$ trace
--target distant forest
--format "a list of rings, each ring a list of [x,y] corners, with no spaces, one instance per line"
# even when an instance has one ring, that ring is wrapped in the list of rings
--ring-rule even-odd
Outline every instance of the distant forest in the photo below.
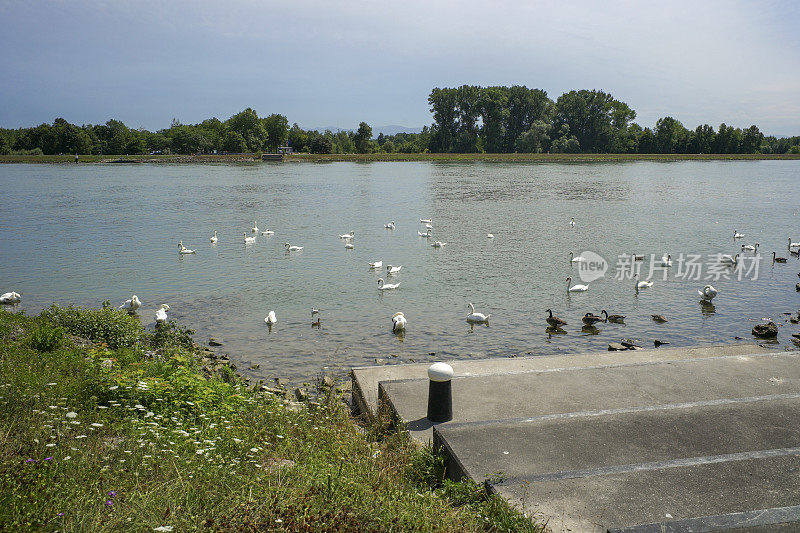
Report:
[[[553,102],[543,90],[517,86],[463,86],[455,88],[434,88],[427,99],[435,122],[418,133],[373,136],[371,127],[362,121],[356,131],[304,130],[295,123],[290,127],[286,116],[274,113],[262,118],[250,107],[222,121],[213,117],[198,124],[184,125],[174,119],[169,128],[151,132],[144,129],[131,129],[116,119],[100,125],[74,125],[62,118],[32,128],[0,129],[0,154],[164,154],[253,153],[276,150],[283,145],[300,152],[323,153],[431,152],[436,153],[660,153],[735,154],[739,153],[800,154],[800,136],[786,137],[765,136],[755,124],[743,129],[721,123],[717,129],[705,123],[692,131],[670,116],[659,119],[652,130],[634,122],[637,113],[625,103],[600,90],[583,90],[566,92]]]

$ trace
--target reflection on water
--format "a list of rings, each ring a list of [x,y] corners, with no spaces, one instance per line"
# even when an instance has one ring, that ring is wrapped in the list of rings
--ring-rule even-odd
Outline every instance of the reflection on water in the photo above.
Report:
[[[383,358],[391,363],[604,350],[624,336],[645,347],[659,340],[675,346],[730,342],[737,336],[750,340],[751,321],[772,318],[781,324],[780,346],[794,346],[790,333],[800,332],[782,313],[799,308],[800,296],[794,289],[800,262],[785,252],[786,237],[800,234],[797,220],[799,161],[741,162],[610,163],[594,164],[385,163],[355,164],[65,166],[1,165],[0,239],[0,291],[23,291],[22,309],[34,313],[53,302],[98,305],[107,298],[117,305],[136,293],[144,303],[138,315],[151,328],[155,311],[163,302],[171,305],[170,317],[196,330],[199,342],[212,337],[223,340],[222,350],[261,376],[275,375],[290,380],[305,380],[322,372],[339,372]],[[681,278],[675,268],[636,295],[632,279],[614,279],[619,255],[643,254],[642,277],[647,277],[650,257],[739,253],[741,242],[730,239],[735,228],[766,257],[755,280]],[[610,269],[584,293],[566,293],[566,277],[581,284],[578,266],[567,261],[569,252],[592,251],[608,261]],[[627,317],[624,324],[602,323],[582,329],[580,317],[606,308]],[[390,282],[402,284],[397,290],[379,291],[376,286],[387,264],[404,267]],[[491,326],[465,323],[467,302],[491,316]],[[433,218],[433,239],[449,243],[439,250],[417,234],[425,229],[418,219]],[[719,292],[712,305],[698,304],[697,290],[710,281]],[[390,317],[402,310],[408,321],[406,333],[393,335]],[[276,233],[244,245],[253,222]],[[548,307],[569,323],[562,329],[551,329],[545,322]],[[337,235],[355,230],[354,249],[346,250]],[[176,252],[179,239],[198,254],[184,257]],[[263,319],[274,308],[279,321],[271,330]],[[788,258],[787,264],[771,263],[772,250]],[[305,247],[301,252],[286,253],[283,242]],[[652,322],[651,314],[664,314],[668,323]],[[318,322],[308,311],[312,307],[321,309]],[[382,226],[393,219],[397,229],[389,231]],[[373,261],[384,261],[381,269],[368,268]],[[215,229],[219,243],[209,243]]]

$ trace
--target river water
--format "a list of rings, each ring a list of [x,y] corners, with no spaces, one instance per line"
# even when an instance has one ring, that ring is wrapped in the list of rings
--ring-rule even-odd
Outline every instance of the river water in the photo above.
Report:
[[[784,313],[798,311],[800,296],[795,290],[800,262],[787,252],[787,240],[800,241],[800,161],[685,161],[582,164],[474,163],[270,163],[203,165],[0,165],[0,291],[23,292],[21,308],[32,314],[54,302],[96,306],[106,299],[118,305],[135,293],[144,303],[138,315],[151,328],[155,311],[163,302],[171,305],[170,318],[195,329],[198,342],[215,336],[242,369],[259,364],[251,374],[297,382],[385,359],[389,364],[467,358],[503,357],[606,350],[607,344],[627,337],[650,347],[655,338],[679,346],[734,342],[737,336],[752,342],[751,327],[767,317],[783,323],[778,339],[781,347],[794,347],[789,334],[800,331]],[[629,255],[645,255],[638,267],[644,279],[668,252],[674,266],[653,273],[654,285],[636,294]],[[759,242],[760,261],[748,251],[737,270],[716,268],[714,254],[735,254],[742,245]],[[602,310],[627,316],[625,325],[599,323],[595,330],[581,330],[581,315]],[[566,276],[576,283],[601,269],[606,260],[605,276],[592,280],[586,293],[567,293]],[[544,318],[548,307],[568,322],[563,334],[548,334]],[[697,289],[710,282],[719,292],[713,306],[700,305]],[[468,302],[491,317],[488,326],[466,323]],[[417,233],[425,230],[419,219],[432,219],[433,237],[448,244],[437,249]],[[405,335],[392,334],[390,317],[402,310],[409,321]],[[589,251],[601,257],[581,269],[568,258]],[[276,233],[244,245],[254,223]],[[338,234],[355,231],[354,248],[348,251]],[[382,276],[398,290],[378,291],[377,279]],[[279,320],[270,331],[263,321],[271,309]],[[320,309],[320,327],[312,327],[311,307]],[[386,264],[403,266],[398,275],[386,276]],[[197,254],[178,255],[179,239]],[[304,247],[302,251],[286,253],[284,242]],[[789,259],[787,264],[772,263],[772,252]],[[382,260],[385,269],[375,272],[367,263]],[[650,314],[663,314],[669,321],[656,324]],[[220,241],[212,245],[209,239],[216,229]],[[734,229],[746,236],[733,240]]]

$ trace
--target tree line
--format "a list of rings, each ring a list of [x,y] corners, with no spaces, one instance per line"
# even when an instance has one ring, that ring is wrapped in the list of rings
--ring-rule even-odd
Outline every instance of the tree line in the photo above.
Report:
[[[625,103],[600,90],[581,90],[564,93],[553,102],[542,89],[530,89],[524,86],[499,86],[485,87],[464,85],[456,88],[433,88],[428,99],[434,123],[418,133],[373,136],[372,127],[362,121],[356,131],[304,130],[295,123],[291,126],[284,115],[274,113],[262,118],[250,107],[222,121],[214,117],[193,125],[185,125],[173,119],[171,127],[154,132],[129,128],[121,121],[111,120],[99,125],[74,125],[62,118],[32,128],[0,129],[0,154],[141,154],[154,153],[175,154],[234,153],[276,151],[282,146],[291,146],[295,151],[315,153],[417,153],[424,152],[447,153],[663,153],[731,154],[740,153],[800,153],[800,136],[786,137],[765,136],[756,125],[741,129],[723,123],[716,129],[706,123],[691,130],[670,116],[659,119],[654,128],[642,127],[634,122],[637,113]]]

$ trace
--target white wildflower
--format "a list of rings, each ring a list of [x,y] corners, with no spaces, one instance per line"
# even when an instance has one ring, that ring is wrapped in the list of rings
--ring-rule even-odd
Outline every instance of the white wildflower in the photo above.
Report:
[[[65,416],[68,418],[72,419],[77,417],[77,413],[73,411],[69,411],[71,412],[67,412]]]
[[[109,390],[116,390],[120,387],[118,385],[114,385],[114,386],[109,387]]]
[[[101,423],[92,423],[91,426],[96,427],[103,427],[103,424]]]

